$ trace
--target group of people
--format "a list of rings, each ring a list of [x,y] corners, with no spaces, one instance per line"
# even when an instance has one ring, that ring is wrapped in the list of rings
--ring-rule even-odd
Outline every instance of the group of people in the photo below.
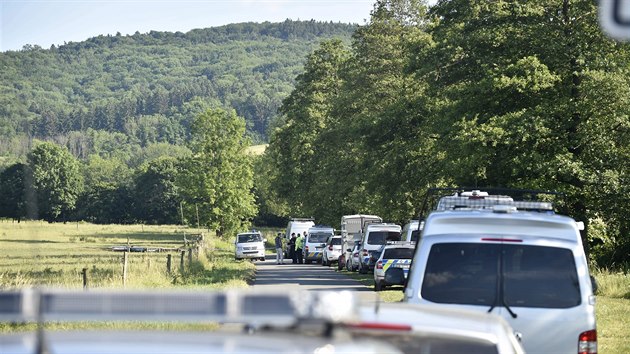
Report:
[[[303,250],[307,234],[305,231],[303,234],[304,235],[292,233],[290,239],[288,243],[288,255],[292,260],[294,264],[303,264]],[[282,233],[278,233],[275,239],[276,257],[276,264],[284,264],[284,258],[282,242]]]

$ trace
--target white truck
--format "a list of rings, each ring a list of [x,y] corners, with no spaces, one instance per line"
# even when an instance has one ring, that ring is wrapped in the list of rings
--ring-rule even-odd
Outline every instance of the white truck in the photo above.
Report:
[[[338,260],[338,270],[342,270],[346,264],[346,260],[351,257],[352,248],[354,245],[355,241],[361,241],[364,229],[368,225],[374,223],[382,223],[382,218],[375,215],[353,214],[355,215],[344,215],[341,219],[341,228],[340,228],[343,241],[342,244],[342,253]]]

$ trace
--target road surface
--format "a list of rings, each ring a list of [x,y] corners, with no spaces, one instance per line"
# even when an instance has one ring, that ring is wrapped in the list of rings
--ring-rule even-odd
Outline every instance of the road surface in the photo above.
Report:
[[[317,291],[321,290],[336,291],[348,290],[358,292],[362,301],[373,301],[379,297],[372,289],[367,287],[358,281],[345,275],[344,273],[336,271],[336,266],[331,267],[323,266],[319,264],[292,264],[291,260],[285,260],[285,265],[277,265],[275,259],[275,254],[272,258],[269,254],[268,258],[265,262],[256,261],[256,278],[253,285],[253,289],[258,290],[299,291],[304,290]]]

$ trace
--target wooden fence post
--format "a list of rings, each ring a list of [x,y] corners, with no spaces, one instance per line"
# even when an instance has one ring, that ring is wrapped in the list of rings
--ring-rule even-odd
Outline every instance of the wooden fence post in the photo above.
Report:
[[[172,257],[171,253],[170,255],[169,253],[167,256],[167,273],[170,274],[171,274]]]
[[[181,251],[180,266],[180,271],[183,272],[184,272],[185,260],[184,262],[185,253],[186,253],[185,251]]]
[[[122,274],[123,282],[123,287],[127,286],[126,285],[127,277],[128,256],[128,252],[124,252],[123,259],[123,276]]]
[[[83,283],[83,288],[86,289],[87,289],[88,280],[87,275],[88,268],[84,268],[82,269]]]
[[[191,247],[188,252],[188,267],[190,268],[192,266],[193,256],[193,250]]]

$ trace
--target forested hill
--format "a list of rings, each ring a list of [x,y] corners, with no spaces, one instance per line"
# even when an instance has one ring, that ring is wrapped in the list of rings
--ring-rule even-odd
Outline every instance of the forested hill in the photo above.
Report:
[[[233,109],[246,119],[248,130],[255,141],[265,141],[277,115],[277,108],[293,88],[295,77],[302,71],[305,58],[325,38],[339,38],[348,43],[356,25],[324,22],[287,20],[281,23],[246,23],[174,33],[153,31],[145,34],[98,36],[79,43],[70,43],[48,49],[27,45],[22,50],[0,53],[0,137],[0,155],[24,155],[32,138],[53,139],[67,146],[77,157],[85,157],[93,152],[85,141],[97,134],[113,141],[125,141],[142,146],[157,142],[180,144],[187,138],[191,106],[189,102],[199,99]]]

